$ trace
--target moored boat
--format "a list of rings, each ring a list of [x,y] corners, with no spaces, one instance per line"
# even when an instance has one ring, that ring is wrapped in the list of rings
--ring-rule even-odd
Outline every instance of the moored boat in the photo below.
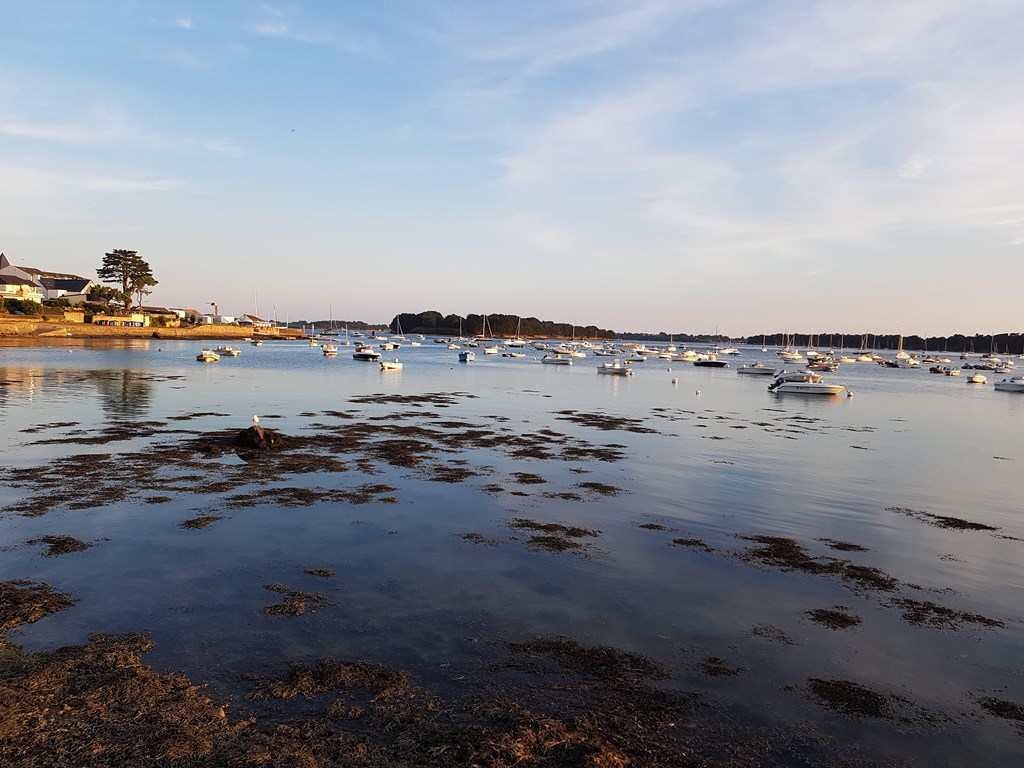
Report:
[[[793,372],[782,371],[768,387],[769,391],[775,393],[815,394],[824,395],[838,395],[847,389],[845,384],[831,384],[824,382],[822,376],[812,371],[805,370]]]
[[[616,360],[597,366],[598,374],[626,376],[633,376],[633,369],[627,365],[623,365],[620,360]]]
[[[204,362],[217,362],[220,360],[220,356],[214,351],[210,349],[203,349],[196,357],[197,361]]]
[[[373,346],[368,344],[358,344],[355,348],[352,356],[354,360],[374,362],[380,361],[381,353],[373,348]]]
[[[396,358],[390,361],[386,360],[381,360],[379,364],[382,371],[402,370],[403,364]]]
[[[572,365],[572,359],[566,355],[555,353],[550,353],[543,356],[540,363],[552,365]]]
[[[1013,392],[1024,392],[1024,375],[1020,375],[1007,379],[994,383],[994,390]]]
[[[467,363],[475,360],[475,354],[473,350],[465,350],[458,353],[459,362]]]
[[[777,368],[766,366],[762,360],[751,364],[741,366],[736,369],[738,374],[765,375],[777,376]]]
[[[227,356],[236,357],[240,355],[240,351],[238,348],[228,345],[225,345],[217,347],[212,351],[219,356]]]

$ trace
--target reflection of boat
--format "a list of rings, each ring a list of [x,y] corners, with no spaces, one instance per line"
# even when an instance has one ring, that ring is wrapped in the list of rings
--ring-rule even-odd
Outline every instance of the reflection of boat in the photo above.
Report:
[[[220,356],[215,351],[208,349],[203,349],[196,357],[197,361],[206,362],[217,362],[220,360]]]
[[[994,384],[994,389],[996,390],[1014,392],[1024,392],[1024,376],[1019,375],[1011,378],[1003,380]]]
[[[355,348],[353,355],[354,360],[375,362],[379,361],[381,357],[381,353],[377,351],[370,344],[358,344]]]
[[[467,363],[475,360],[475,354],[473,350],[465,350],[458,353],[459,362]]]
[[[763,361],[759,361],[752,364],[741,366],[737,369],[737,374],[769,375],[773,376],[777,374],[777,369],[773,367],[767,367]]]
[[[552,365],[572,365],[572,359],[564,354],[549,354],[544,355],[541,359],[541,363]]]
[[[601,365],[597,367],[598,374],[629,376],[633,375],[633,370],[627,365],[623,365],[619,360],[615,360]]]
[[[395,370],[402,370],[403,365],[397,358],[391,361],[383,360],[380,361],[380,366],[382,371]]]
[[[820,374],[805,370],[805,371],[790,372],[782,371],[768,387],[769,392],[782,393],[811,394],[836,395],[846,390],[846,386],[842,384],[829,384],[825,382]]]
[[[236,357],[240,355],[240,350],[230,345],[224,345],[213,350],[215,354],[222,356],[227,356]]]

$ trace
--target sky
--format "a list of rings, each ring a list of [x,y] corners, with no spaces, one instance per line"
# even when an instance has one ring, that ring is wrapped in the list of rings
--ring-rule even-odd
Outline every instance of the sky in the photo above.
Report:
[[[398,312],[503,313],[624,331],[745,335],[776,332],[950,334],[1024,331],[1018,312],[1024,276],[1024,3],[1015,0],[654,0],[302,2],[90,0],[0,0],[0,248],[12,263],[92,277],[108,250],[136,250],[159,281],[148,303],[290,319],[342,319],[387,322]]]

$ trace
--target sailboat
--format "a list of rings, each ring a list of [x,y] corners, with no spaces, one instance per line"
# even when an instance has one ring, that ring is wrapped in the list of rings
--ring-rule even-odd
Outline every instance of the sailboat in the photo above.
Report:
[[[398,315],[396,315],[396,334],[393,338],[400,341],[408,341],[407,337],[404,336],[401,328],[400,319]]]
[[[521,318],[518,318],[516,331],[514,337],[505,340],[505,345],[509,347],[524,347],[526,344],[526,340],[521,337]]]
[[[763,353],[767,352],[767,348],[765,344],[765,340],[766,336],[767,335],[763,334],[762,339],[762,343],[761,352]]]

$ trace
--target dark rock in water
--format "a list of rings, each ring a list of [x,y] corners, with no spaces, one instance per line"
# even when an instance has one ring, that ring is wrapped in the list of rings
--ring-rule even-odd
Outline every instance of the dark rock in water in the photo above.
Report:
[[[239,447],[266,450],[277,449],[283,447],[285,441],[282,435],[273,430],[265,429],[256,424],[236,434],[235,445]]]

